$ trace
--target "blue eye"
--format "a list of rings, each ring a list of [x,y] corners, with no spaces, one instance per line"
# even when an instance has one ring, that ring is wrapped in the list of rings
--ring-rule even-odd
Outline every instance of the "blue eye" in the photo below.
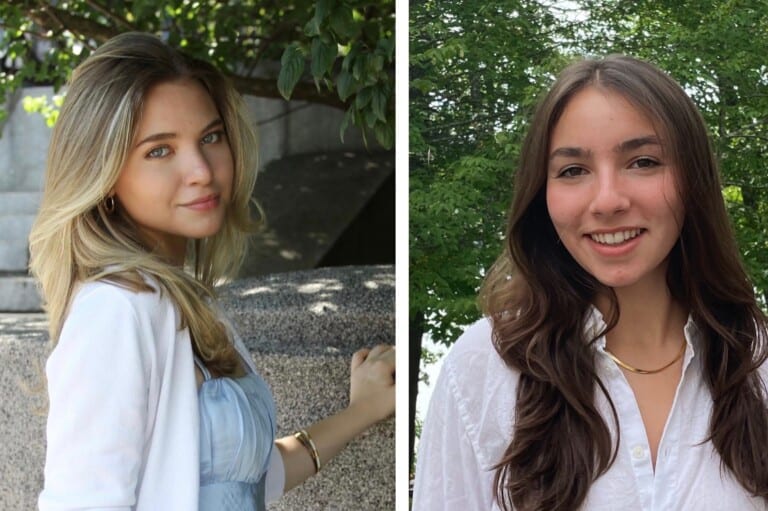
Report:
[[[161,146],[151,149],[146,155],[147,158],[162,158],[170,154],[170,149],[166,146]]]
[[[201,140],[201,143],[206,144],[211,144],[219,142],[223,137],[223,131],[215,131],[205,135]]]

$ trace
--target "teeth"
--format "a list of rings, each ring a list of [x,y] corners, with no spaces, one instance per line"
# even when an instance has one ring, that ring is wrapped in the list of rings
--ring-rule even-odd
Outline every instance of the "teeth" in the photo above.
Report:
[[[602,244],[610,245],[614,245],[622,243],[635,237],[641,233],[641,229],[633,229],[629,230],[610,233],[605,233],[591,234],[590,237],[595,241]]]

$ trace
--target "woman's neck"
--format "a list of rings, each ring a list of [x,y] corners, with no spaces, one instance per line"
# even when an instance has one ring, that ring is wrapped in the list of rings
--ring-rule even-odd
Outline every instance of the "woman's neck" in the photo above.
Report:
[[[665,352],[671,347],[675,349],[679,348],[688,313],[680,303],[673,298],[665,282],[639,284],[630,287],[614,289],[618,303],[620,315],[617,325],[608,333],[607,338],[612,350],[627,352]],[[596,302],[596,306],[607,319],[611,314],[609,297],[601,295]]]

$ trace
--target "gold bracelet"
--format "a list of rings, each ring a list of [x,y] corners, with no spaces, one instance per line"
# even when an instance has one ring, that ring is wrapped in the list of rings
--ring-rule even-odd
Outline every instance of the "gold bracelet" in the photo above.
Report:
[[[294,434],[294,437],[306,448],[310,455],[315,466],[316,472],[317,474],[321,468],[321,464],[319,455],[315,444],[309,434],[305,430],[301,430]]]

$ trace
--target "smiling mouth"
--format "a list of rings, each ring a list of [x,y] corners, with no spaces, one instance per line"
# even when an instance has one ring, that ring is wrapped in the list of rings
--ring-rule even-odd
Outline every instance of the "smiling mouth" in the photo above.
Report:
[[[589,237],[596,242],[603,245],[618,245],[636,237],[644,231],[644,229],[631,229],[623,231],[619,231],[612,233],[601,233],[589,234]]]

